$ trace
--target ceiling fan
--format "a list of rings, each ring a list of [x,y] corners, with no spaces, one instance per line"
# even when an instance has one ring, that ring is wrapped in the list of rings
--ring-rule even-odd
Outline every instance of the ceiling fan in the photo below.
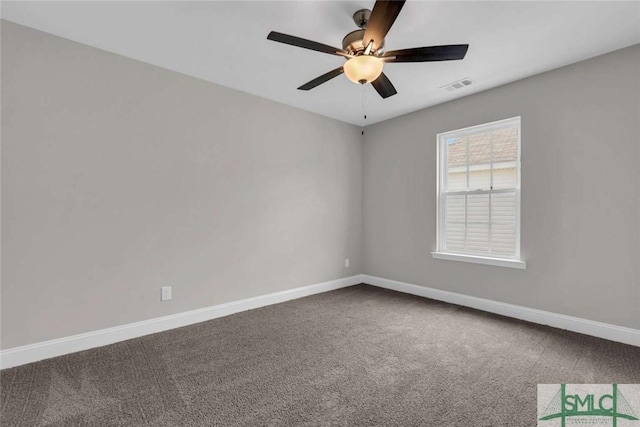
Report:
[[[390,1],[378,0],[375,4],[373,10],[363,9],[356,11],[353,16],[353,20],[360,29],[347,33],[342,42],[342,49],[305,39],[273,31],[269,33],[267,39],[274,41],[343,57],[348,60],[343,65],[308,82],[298,88],[300,90],[309,90],[338,76],[343,73],[353,82],[361,84],[371,83],[381,97],[386,98],[396,94],[397,92],[390,80],[382,71],[385,63],[420,62],[459,60],[464,58],[468,49],[468,44],[421,47],[388,51],[384,51],[384,39],[403,7],[405,0],[399,1]]]

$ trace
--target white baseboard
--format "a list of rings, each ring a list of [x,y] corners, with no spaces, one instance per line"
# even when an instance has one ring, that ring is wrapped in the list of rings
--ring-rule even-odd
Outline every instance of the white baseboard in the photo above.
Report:
[[[8,349],[0,351],[0,369],[4,369],[58,356],[102,346],[150,334],[168,330],[226,316],[236,313],[261,307],[354,285],[362,282],[362,274],[349,277],[246,299],[133,323],[28,345]]]
[[[640,347],[640,330],[579,318],[511,304],[440,290],[368,275],[362,275],[361,281],[366,284],[437,300],[477,309],[492,313],[571,331],[632,345]]]
[[[114,343],[230,315],[236,313],[299,298],[363,283],[379,287],[481,310],[514,318],[637,346],[640,346],[640,330],[623,327],[540,310],[426,287],[362,274],[326,282],[232,302],[143,321],[4,350],[0,351],[0,369],[4,369],[58,356]]]

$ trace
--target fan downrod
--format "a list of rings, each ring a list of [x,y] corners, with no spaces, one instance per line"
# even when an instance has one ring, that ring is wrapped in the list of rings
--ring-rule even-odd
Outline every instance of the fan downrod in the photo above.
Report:
[[[362,29],[366,29],[369,20],[371,15],[371,10],[367,9],[360,9],[353,14],[353,20],[358,27]]]
[[[365,51],[367,46],[363,43],[363,38],[372,12],[368,9],[360,9],[353,14],[353,22],[360,28],[349,33],[343,38],[342,45],[343,49],[353,55],[358,55]],[[377,50],[378,52],[382,52],[384,45],[384,40],[381,40],[376,50],[371,53],[375,54]]]

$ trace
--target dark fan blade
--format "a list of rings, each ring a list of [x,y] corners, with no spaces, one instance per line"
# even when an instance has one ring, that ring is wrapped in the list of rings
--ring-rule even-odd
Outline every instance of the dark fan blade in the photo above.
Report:
[[[451,45],[424,47],[405,49],[385,52],[382,58],[385,62],[419,62],[438,61],[459,60],[464,58],[470,45],[464,44],[462,45]]]
[[[378,78],[371,83],[375,89],[379,94],[383,98],[387,98],[398,93],[395,88],[391,82],[383,72]]]
[[[405,0],[400,1],[378,0],[375,4],[366,27],[363,39],[363,45],[367,46],[371,40],[373,43],[373,49],[376,50],[379,48],[387,34],[400,12],[405,2]]]
[[[342,66],[322,75],[314,79],[303,85],[298,88],[300,90],[304,90],[306,91],[314,88],[319,85],[324,83],[334,78],[343,73],[343,68]]]
[[[334,55],[345,56],[350,56],[347,52],[341,49],[309,40],[285,34],[273,31],[271,31],[266,39],[303,48],[304,48]]]

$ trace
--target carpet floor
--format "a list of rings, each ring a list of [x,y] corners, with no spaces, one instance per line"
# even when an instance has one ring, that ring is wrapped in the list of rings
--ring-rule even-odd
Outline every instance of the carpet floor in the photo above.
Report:
[[[156,426],[415,426],[513,427],[537,425],[537,383],[640,383],[640,352],[639,348],[364,285],[358,285],[78,353],[1,371],[1,426],[147,425]]]

